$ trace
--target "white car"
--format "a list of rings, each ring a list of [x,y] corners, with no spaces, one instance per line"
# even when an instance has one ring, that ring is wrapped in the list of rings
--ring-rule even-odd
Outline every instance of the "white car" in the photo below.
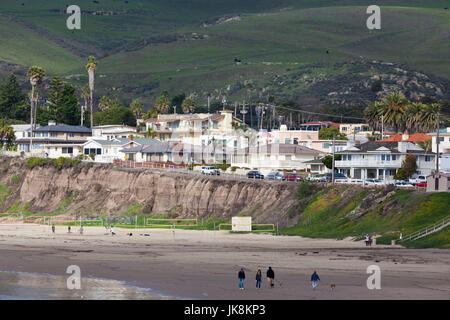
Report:
[[[419,183],[426,183],[427,181],[426,176],[422,175],[414,175],[409,179],[409,183],[413,184],[414,186]]]
[[[201,174],[208,175],[220,175],[220,170],[213,166],[203,166],[201,170]]]
[[[396,181],[395,185],[397,186],[395,187],[403,188],[414,187],[414,185],[406,181],[404,181],[398,180],[400,181]]]
[[[364,180],[364,185],[372,186],[377,185],[383,185],[385,184],[382,180],[371,178],[367,179]]]
[[[349,183],[352,184],[357,184],[361,185],[365,182],[363,180],[359,179],[349,179]]]

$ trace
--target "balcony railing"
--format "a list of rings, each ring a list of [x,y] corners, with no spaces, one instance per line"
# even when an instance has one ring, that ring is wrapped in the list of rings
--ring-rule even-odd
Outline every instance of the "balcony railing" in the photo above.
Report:
[[[359,160],[345,160],[335,161],[335,166],[338,167],[377,167],[381,168],[392,167],[401,167],[402,160],[387,161],[377,160],[361,159]]]

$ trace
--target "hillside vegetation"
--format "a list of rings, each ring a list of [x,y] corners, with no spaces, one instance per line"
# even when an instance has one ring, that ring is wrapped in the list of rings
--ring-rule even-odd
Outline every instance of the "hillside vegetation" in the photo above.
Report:
[[[382,30],[369,31],[366,27],[366,1],[308,1],[292,0],[278,1],[260,0],[241,1],[171,0],[167,1],[107,0],[91,1],[81,0],[76,3],[82,8],[82,29],[71,31],[66,28],[66,7],[56,0],[42,1],[21,0],[2,2],[0,19],[2,44],[0,54],[4,72],[15,70],[20,73],[32,64],[39,64],[51,74],[59,73],[80,86],[88,81],[83,62],[88,54],[93,54],[99,58],[97,82],[99,95],[105,94],[127,100],[140,96],[146,102],[150,102],[165,89],[174,94],[181,92],[192,93],[200,101],[204,102],[207,92],[219,99],[224,95],[231,101],[246,99],[248,94],[245,85],[250,82],[254,88],[253,97],[259,96],[256,90],[260,88],[280,99],[292,98],[310,105],[333,103],[339,104],[364,104],[377,96],[369,89],[374,75],[385,74],[385,83],[385,91],[396,90],[412,91],[410,97],[420,93],[448,99],[448,80],[450,76],[448,31],[450,27],[450,10],[445,10],[446,1],[382,1]],[[405,70],[411,75],[415,71],[425,72],[428,78],[417,77],[417,86],[401,83]],[[397,63],[390,67],[371,64],[372,60]],[[342,84],[349,86],[340,91]]]
[[[410,190],[399,190],[394,188],[364,189],[360,187],[338,186],[322,189],[318,189],[310,195],[298,194],[301,207],[291,215],[298,215],[298,222],[295,226],[281,229],[281,234],[326,238],[343,238],[351,236],[360,240],[365,233],[382,236],[377,239],[377,243],[390,244],[391,239],[398,239],[401,232],[405,236],[437,222],[441,219],[449,215],[450,199],[450,193],[446,192],[438,193],[427,193]],[[450,238],[449,227],[435,234],[415,241],[405,243],[405,246],[450,248]]]

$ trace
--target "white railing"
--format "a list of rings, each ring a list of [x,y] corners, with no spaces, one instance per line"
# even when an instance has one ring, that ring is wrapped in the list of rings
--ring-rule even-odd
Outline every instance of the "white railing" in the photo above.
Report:
[[[440,230],[445,226],[449,224],[450,224],[450,216],[447,217],[440,220],[434,224],[426,227],[409,235],[408,235],[402,239],[398,239],[403,242],[417,239]]]
[[[335,166],[338,167],[378,167],[382,168],[391,167],[401,167],[401,160],[387,161],[377,160],[362,159],[358,160],[343,160],[335,161]]]

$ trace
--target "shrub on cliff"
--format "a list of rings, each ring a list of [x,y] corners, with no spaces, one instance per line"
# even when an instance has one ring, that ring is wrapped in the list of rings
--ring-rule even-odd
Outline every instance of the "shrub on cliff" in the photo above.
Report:
[[[31,169],[37,166],[39,167],[43,167],[47,165],[51,165],[56,167],[60,169],[63,168],[76,167],[82,162],[78,159],[74,159],[62,157],[60,157],[56,159],[44,158],[35,157],[31,157],[27,159],[27,166]]]

